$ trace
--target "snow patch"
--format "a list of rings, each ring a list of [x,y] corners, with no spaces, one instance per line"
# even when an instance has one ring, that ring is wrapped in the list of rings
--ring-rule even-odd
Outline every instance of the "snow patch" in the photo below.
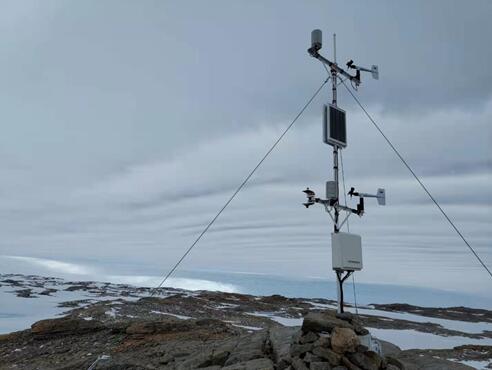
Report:
[[[175,317],[182,320],[188,320],[193,318],[189,316],[175,314],[171,313],[158,311],[153,310],[149,312],[153,314],[167,315]]]
[[[410,313],[400,312],[396,312],[372,309],[363,309],[359,308],[358,310],[359,314],[371,316],[381,316],[387,318],[411,321],[421,323],[435,323],[446,329],[464,332],[466,333],[479,334],[485,331],[492,331],[492,323],[480,322],[471,322],[455,320],[443,319],[419,315]],[[349,312],[355,313],[354,308],[348,308]]]
[[[467,344],[484,345],[492,345],[492,338],[476,339],[458,336],[442,336],[429,333],[425,333],[414,330],[382,329],[368,328],[371,334],[375,337],[395,344],[404,350],[409,349],[447,349]]]
[[[294,326],[301,326],[303,321],[303,318],[290,318],[279,316],[274,313],[262,312],[254,312],[252,313],[246,313],[246,314],[259,317],[265,317],[282,325],[291,327]]]
[[[111,307],[111,309],[105,312],[105,314],[113,318],[116,318],[117,316],[117,310],[113,307]]]
[[[451,359],[451,361],[457,362],[474,368],[478,370],[488,370],[491,368],[487,367],[491,362],[489,361],[483,361],[467,360]]]

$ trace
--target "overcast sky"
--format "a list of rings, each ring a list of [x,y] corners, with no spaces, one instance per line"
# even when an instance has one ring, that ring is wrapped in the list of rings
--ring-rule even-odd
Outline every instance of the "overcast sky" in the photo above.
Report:
[[[351,59],[361,65],[379,64],[380,81],[364,76],[358,96],[486,262],[492,268],[492,47],[492,1],[453,1],[172,1],[4,1],[0,1],[0,255],[32,257],[119,269],[120,274],[129,266],[164,272],[171,267],[326,77],[323,67],[306,53],[312,28],[324,30],[324,55],[332,57],[331,34],[337,32],[337,59],[342,64]],[[326,87],[267,161],[186,260],[181,268],[256,272],[295,276],[331,276],[330,219],[318,206],[305,210],[301,190],[308,186],[322,193],[323,183],[332,178],[330,148],[321,142],[321,107],[331,94]],[[490,279],[342,87],[338,104],[347,110],[349,145],[343,153],[346,183],[368,193],[385,186],[388,199],[385,208],[368,199],[363,219],[351,218],[351,231],[363,235],[365,267],[358,280],[488,293],[492,288]]]

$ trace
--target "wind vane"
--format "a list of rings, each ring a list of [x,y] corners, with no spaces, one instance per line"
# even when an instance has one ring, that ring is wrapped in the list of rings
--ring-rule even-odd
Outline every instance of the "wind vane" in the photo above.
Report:
[[[332,247],[332,267],[337,277],[337,291],[338,313],[344,313],[343,294],[343,282],[355,271],[359,271],[363,268],[362,257],[362,248],[361,237],[355,234],[342,232],[340,230],[352,213],[361,217],[364,213],[364,198],[376,198],[379,205],[385,205],[385,190],[380,188],[375,195],[355,191],[353,186],[347,195],[359,197],[359,201],[356,210],[339,203],[339,178],[338,159],[339,151],[347,147],[346,112],[337,106],[337,86],[340,75],[351,82],[357,88],[361,83],[361,72],[371,72],[373,79],[379,79],[378,67],[374,65],[369,69],[358,66],[351,60],[346,63],[347,69],[355,69],[355,75],[352,75],[336,64],[336,39],[334,34],[334,62],[332,62],[318,53],[322,46],[322,34],[320,30],[313,30],[311,34],[311,46],[308,50],[309,54],[330,68],[332,87],[332,104],[324,105],[323,114],[323,142],[333,147],[333,171],[334,179],[326,182],[326,199],[318,198],[313,190],[308,188],[303,191],[307,196],[307,200],[303,205],[307,208],[316,203],[322,204],[332,220],[334,225],[334,230],[331,235]],[[343,211],[345,216],[340,223],[340,215]]]

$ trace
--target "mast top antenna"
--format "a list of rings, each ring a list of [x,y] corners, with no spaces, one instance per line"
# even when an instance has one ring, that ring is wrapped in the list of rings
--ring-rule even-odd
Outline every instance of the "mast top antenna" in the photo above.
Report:
[[[350,80],[357,88],[361,83],[361,72],[367,72],[371,73],[372,77],[377,80],[379,79],[379,70],[377,65],[372,65],[371,68],[367,68],[356,65],[351,58],[346,64],[347,68],[355,70],[355,75],[352,75],[337,65],[336,56],[336,33],[333,34],[334,58],[333,62],[323,56],[319,52],[322,47],[322,30],[316,29],[311,32],[311,46],[308,50],[308,53],[313,57],[319,60],[331,69],[332,74],[340,74]]]

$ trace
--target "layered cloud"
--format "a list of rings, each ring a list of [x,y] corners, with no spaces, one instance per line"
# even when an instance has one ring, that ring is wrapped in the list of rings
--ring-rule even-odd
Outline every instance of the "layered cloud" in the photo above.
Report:
[[[106,264],[110,276],[156,276],[172,266],[270,146],[325,77],[324,70],[305,54],[312,27],[339,34],[339,58],[352,58],[362,65],[380,64],[381,78],[378,82],[365,78],[358,94],[370,112],[487,263],[491,266],[492,136],[491,75],[483,72],[481,61],[490,59],[490,48],[483,47],[482,36],[487,33],[490,2],[480,1],[474,6],[422,1],[408,4],[345,2],[301,4],[293,1],[255,4],[248,2],[221,2],[218,8],[196,1],[192,17],[187,5],[150,2],[137,7],[115,3],[58,3],[43,7],[28,3],[11,2],[0,15],[1,39],[7,57],[0,59],[0,77],[9,88],[0,89],[0,120],[3,124],[0,139],[0,249],[4,255],[31,258],[30,264],[68,271],[83,266]],[[330,276],[330,219],[320,208],[304,210],[302,189],[309,186],[322,195],[325,181],[332,178],[331,150],[321,142],[320,110],[331,92],[324,90],[183,264],[183,268],[240,271],[297,276]],[[367,214],[361,219],[350,217],[351,231],[363,234],[365,267],[360,279],[449,289],[490,291],[486,274],[342,87],[338,99],[348,115],[349,147],[343,151],[345,184],[369,193],[385,186],[388,199],[386,208],[367,200]],[[330,29],[325,29],[326,13],[339,15],[330,19]],[[325,37],[326,55],[330,55],[329,37]],[[55,266],[45,260],[66,261]]]
[[[115,171],[92,183],[36,204],[22,205],[27,208],[5,221],[11,233],[4,233],[4,247],[8,253],[76,259],[134,266],[131,270],[140,274],[147,269],[155,272],[168,270],[209,221],[279,134],[286,123],[275,125],[199,142],[193,149],[176,154],[167,160],[133,165]],[[320,124],[309,118],[300,121],[205,236],[182,266],[188,269],[234,270],[295,276],[330,276],[330,223],[322,208],[305,210],[301,205],[304,186],[310,186],[322,195],[325,181],[332,177],[330,148],[320,141]],[[350,218],[351,231],[363,234],[366,268],[360,275],[369,282],[385,282],[441,288],[468,289],[470,281],[482,281],[484,272],[421,189],[363,116],[349,108],[350,142],[344,153],[345,184],[372,193],[379,187],[387,188],[387,207],[378,207],[376,202],[367,201],[367,213],[360,219],[354,216]],[[491,263],[491,174],[483,132],[488,132],[487,122],[492,115],[492,105],[488,104],[477,112],[440,111],[421,116],[417,123],[412,115],[392,115],[381,113],[374,107],[375,116],[433,193],[487,263]],[[481,291],[486,286],[476,285],[473,289]],[[467,271],[467,280],[462,279],[463,271]],[[446,280],[435,279],[442,273]],[[444,130],[450,124],[454,129]]]

